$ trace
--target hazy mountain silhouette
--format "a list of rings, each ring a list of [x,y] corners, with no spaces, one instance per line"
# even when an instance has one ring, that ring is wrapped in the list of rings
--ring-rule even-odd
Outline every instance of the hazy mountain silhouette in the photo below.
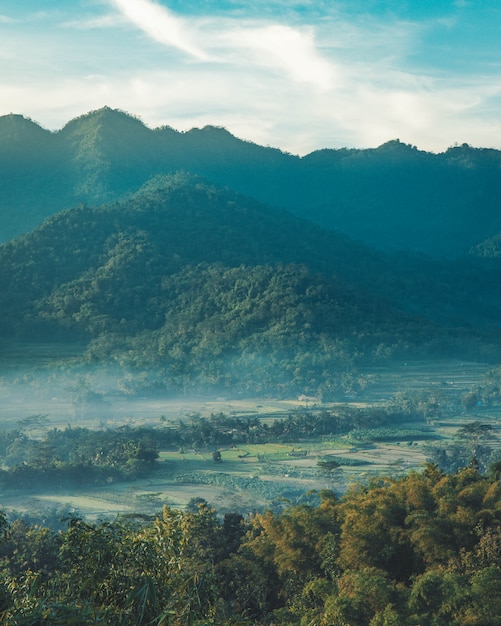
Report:
[[[501,153],[495,150],[475,149],[465,145],[452,148],[441,154],[426,153],[394,140],[374,149],[319,150],[302,158],[238,139],[224,129],[211,126],[182,133],[167,127],[150,130],[139,120],[121,111],[104,108],[72,120],[60,131],[51,134],[18,114],[0,117],[0,231],[3,241],[32,229],[48,216],[80,203],[99,204],[116,199],[135,190],[154,175],[184,171],[196,174],[269,204],[287,209],[324,227],[338,230],[378,248],[419,250],[439,257],[467,254],[469,249],[501,230],[498,201],[501,191]]]

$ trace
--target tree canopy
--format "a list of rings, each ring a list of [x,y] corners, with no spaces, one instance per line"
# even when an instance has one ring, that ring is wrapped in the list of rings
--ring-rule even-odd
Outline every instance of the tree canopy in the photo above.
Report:
[[[58,532],[1,516],[0,560],[1,614],[4,624],[152,624],[216,624],[225,625],[266,623],[278,626],[344,624],[354,626],[392,625],[415,626],[422,624],[451,626],[499,624],[501,612],[501,488],[498,479],[468,467],[450,475],[429,464],[423,471],[398,479],[376,478],[367,486],[354,486],[340,499],[328,491],[319,492],[315,503],[290,506],[277,513],[250,514],[228,513],[222,519],[204,499],[184,512],[165,506],[155,519],[132,517],[91,524],[77,517],[69,518],[66,528]]]

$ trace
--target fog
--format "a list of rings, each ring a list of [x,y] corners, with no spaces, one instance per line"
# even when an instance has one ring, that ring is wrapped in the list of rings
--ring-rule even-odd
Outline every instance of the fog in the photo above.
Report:
[[[161,386],[161,372],[154,370],[135,372],[126,368],[80,365],[70,366],[66,365],[18,365],[14,368],[4,368],[0,373],[0,429],[28,429],[31,434],[51,428],[64,428],[68,425],[99,429],[130,425],[157,425],[161,422],[220,412],[228,414],[278,414],[291,409],[321,407],[322,403],[314,397],[298,394],[286,399],[254,397],[250,393],[245,398],[241,392],[232,394],[227,389],[201,393],[181,393],[177,390],[170,392]],[[457,396],[479,384],[489,368],[487,364],[448,360],[401,362],[360,369],[359,376],[367,381],[362,392],[341,394],[336,400],[343,403],[378,402],[388,400],[395,392],[438,388],[443,396]]]
[[[9,451],[9,470],[24,464],[24,452],[29,463],[30,448],[36,456],[50,450],[53,429],[64,431],[70,426],[99,431],[90,447],[91,458],[115,428],[150,426],[163,428],[177,425],[180,420],[220,414],[258,417],[266,420],[332,409],[335,414],[337,405],[350,405],[357,409],[387,401],[407,400],[403,391],[422,392],[440,404],[441,418],[432,426],[441,436],[462,422],[478,418],[462,414],[461,397],[467,391],[480,386],[491,366],[480,363],[447,360],[391,362],[360,370],[358,374],[368,382],[360,393],[339,395],[338,400],[323,404],[319,399],[303,394],[285,399],[231,395],[170,393],[150,384],[162,374],[155,370],[137,372],[123,368],[57,363],[19,363],[14,367],[3,367],[0,378],[0,431],[22,431],[3,434],[15,436],[15,445]],[[300,459],[292,458],[282,451],[284,458],[275,463],[263,463],[232,446],[224,453],[235,456],[232,461],[226,457],[223,468],[212,461],[212,448],[197,450],[163,447],[159,469],[143,478],[108,479],[90,474],[85,484],[80,484],[79,469],[74,483],[58,476],[41,486],[25,480],[18,490],[12,480],[23,481],[22,473],[13,479],[10,473],[2,491],[2,507],[21,515],[39,515],[44,523],[75,513],[94,519],[140,511],[156,513],[164,503],[184,508],[191,498],[204,496],[220,510],[253,510],[257,506],[269,506],[278,493],[297,494],[311,488],[333,488],[329,478],[318,473],[315,454],[347,454],[321,442],[316,453]],[[419,468],[426,458],[425,453],[418,444],[396,445],[390,443],[376,445],[373,451],[363,450],[360,454],[366,464],[378,471],[406,471]],[[368,467],[345,467],[336,477],[335,488],[342,493],[353,476],[362,476]],[[482,409],[482,419],[494,419],[495,407]],[[227,482],[208,476],[220,472]],[[76,469],[70,464],[67,470],[68,476]]]
[[[142,372],[135,376],[133,372],[117,368],[85,367],[45,369],[39,368],[20,368],[14,373],[4,372],[0,379],[0,429],[23,429],[33,435],[51,428],[64,428],[69,425],[97,429],[113,428],[125,425],[158,425],[169,421],[220,412],[231,414],[235,412],[255,414],[265,409],[269,413],[281,412],[298,402],[295,398],[290,401],[267,400],[265,408],[262,400],[254,398],[246,399],[220,395],[218,391],[201,394],[183,394],[178,391],[170,393],[166,390],[147,393],[141,387],[147,376],[151,381],[158,375],[158,371]]]

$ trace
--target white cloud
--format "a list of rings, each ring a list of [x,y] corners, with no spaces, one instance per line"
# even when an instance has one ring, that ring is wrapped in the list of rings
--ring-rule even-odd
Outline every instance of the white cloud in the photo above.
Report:
[[[319,54],[316,47],[312,29],[301,30],[278,24],[272,24],[255,27],[239,27],[221,34],[221,40],[229,42],[232,47],[251,51],[255,62],[262,66],[273,67],[285,72],[294,81],[313,84],[323,90],[327,89],[332,86],[334,75],[334,66]]]
[[[192,16],[188,21],[151,0],[94,0],[106,9],[89,20],[89,13],[77,20],[74,13],[46,19],[46,28],[17,29],[3,28],[0,53],[4,68],[0,80],[0,113],[16,111],[39,120],[47,127],[57,129],[73,117],[105,105],[126,110],[143,118],[150,126],[169,125],[180,130],[207,124],[223,125],[237,136],[302,154],[322,147],[375,146],[395,137],[424,149],[440,151],[457,141],[489,146],[500,137],[498,67],[483,66],[484,75],[458,75],[435,62],[426,52],[428,24],[363,16],[343,20],[338,13],[318,19],[311,15],[311,23],[299,25],[298,14],[282,13],[258,17],[237,12],[220,16]],[[121,26],[132,23],[148,36],[135,38]],[[72,18],[63,23],[74,30],[61,29],[62,16]],[[165,55],[154,42],[169,49]]]
[[[317,51],[313,28],[295,28],[278,23],[258,23],[235,19],[193,18],[189,23],[166,8],[149,0],[109,0],[121,13],[125,17],[155,40],[164,45],[176,47],[202,61],[221,64],[238,64],[245,68],[257,65],[262,68],[278,70],[286,73],[291,80],[315,85],[318,89],[326,89],[330,87],[335,73],[333,65]]]
[[[170,10],[149,0],[110,0],[110,4],[116,7],[128,20],[155,40],[165,45],[174,47],[200,60],[207,60],[207,54],[195,44],[193,35],[190,31],[187,21],[174,15]]]
[[[223,126],[239,137],[264,145],[279,147],[296,154],[304,154],[318,148],[347,146],[372,147],[397,137],[422,149],[437,151],[444,150],[455,142],[491,147],[495,137],[501,136],[501,122],[492,117],[488,120],[480,118],[479,108],[500,96],[500,90],[488,85],[485,76],[468,85],[441,84],[421,78],[414,85],[410,79],[395,73],[386,85],[370,83],[363,72],[355,73],[334,91],[313,93],[301,84],[258,71],[242,72],[235,68],[229,73],[221,73],[217,66],[193,64],[185,72],[174,68],[165,70],[135,71],[113,76],[98,74],[53,81],[48,89],[46,83],[35,81],[15,86],[0,83],[0,112],[21,112],[39,121],[48,128],[57,129],[72,118],[105,105],[130,111],[153,127],[167,124],[179,130],[185,130],[210,124]],[[18,110],[10,104],[19,101],[32,103],[28,109]]]

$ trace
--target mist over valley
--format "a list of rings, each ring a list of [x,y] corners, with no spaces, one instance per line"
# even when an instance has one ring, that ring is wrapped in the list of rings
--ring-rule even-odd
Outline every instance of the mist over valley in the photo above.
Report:
[[[374,2],[111,0],[72,2],[3,0],[0,13],[0,625],[19,626],[501,626],[501,120],[499,116],[500,1]]]

